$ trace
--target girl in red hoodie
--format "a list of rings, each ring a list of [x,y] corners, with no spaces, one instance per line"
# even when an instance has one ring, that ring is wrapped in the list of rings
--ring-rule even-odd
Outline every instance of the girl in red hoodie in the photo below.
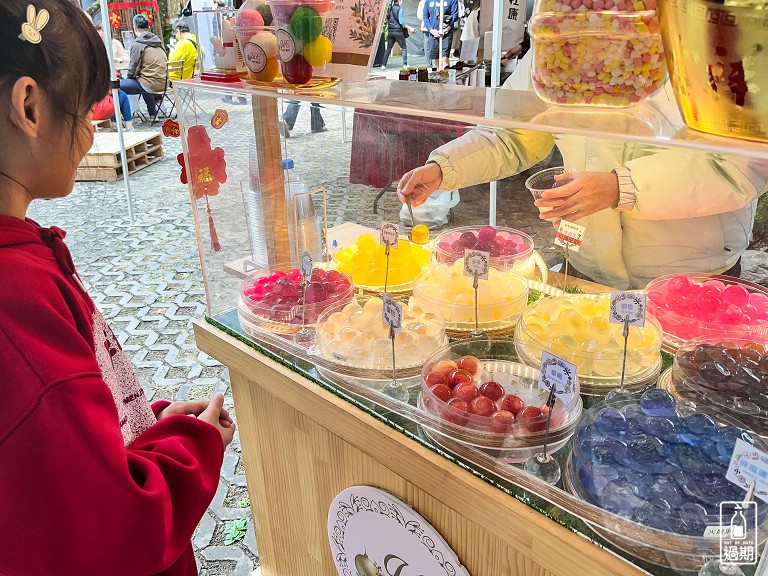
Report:
[[[72,191],[77,167],[93,141],[89,112],[109,88],[108,62],[98,34],[77,3],[70,0],[1,0],[0,11],[0,221],[0,515],[0,576],[91,576],[193,575],[197,573],[190,537],[217,489],[224,448],[233,438],[234,426],[218,394],[209,402],[161,402],[150,406],[115,336],[86,293],[74,267],[61,228],[42,228],[26,218],[27,207],[35,199],[64,197]]]

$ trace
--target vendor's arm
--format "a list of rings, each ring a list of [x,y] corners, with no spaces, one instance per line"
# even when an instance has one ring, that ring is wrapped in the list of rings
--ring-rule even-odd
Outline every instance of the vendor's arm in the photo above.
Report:
[[[730,212],[743,208],[768,190],[766,183],[768,176],[768,161],[706,153],[690,150],[667,149],[659,153],[634,159],[626,163],[632,183],[636,189],[636,202],[629,212],[636,219],[657,220],[691,218]]]
[[[131,45],[130,52],[130,58],[127,73],[127,78],[135,78],[138,71],[139,64],[141,59],[141,55],[142,51],[139,43],[135,42]]]
[[[430,194],[437,190],[450,190],[487,182],[504,178],[531,167],[546,157],[551,151],[554,144],[554,138],[550,133],[524,130],[498,130],[477,128],[472,130],[463,136],[433,151],[426,165],[404,175],[397,189],[402,201],[410,194],[414,206],[422,204]]]

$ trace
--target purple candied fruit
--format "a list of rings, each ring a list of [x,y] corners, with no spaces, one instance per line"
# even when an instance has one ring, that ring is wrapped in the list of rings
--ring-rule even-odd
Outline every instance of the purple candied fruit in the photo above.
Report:
[[[663,500],[655,499],[644,503],[634,516],[634,520],[646,526],[660,530],[670,532],[674,532],[679,520],[675,512],[669,504]]]
[[[624,478],[618,478],[607,483],[599,494],[599,502],[601,507],[608,511],[618,515],[630,518],[643,506],[644,500],[635,495],[634,486]]]
[[[491,226],[484,226],[479,230],[478,234],[478,238],[483,241],[489,241],[493,240],[496,236],[497,232],[495,228]]]
[[[437,248],[442,251],[450,253],[454,251],[453,250],[451,243],[447,241],[442,241],[438,243]]]
[[[451,250],[453,254],[458,255],[463,254],[464,250],[464,247],[461,241],[462,240],[456,240],[452,242],[451,246]]]
[[[656,416],[649,416],[641,425],[642,430],[646,433],[655,436],[661,440],[670,443],[680,443],[684,441],[680,438],[681,427],[679,425],[679,420]]]
[[[495,257],[497,257],[501,255],[501,248],[498,242],[492,240],[488,242],[488,243],[490,247],[489,252],[490,252],[490,256]]]
[[[700,451],[695,447],[688,444],[677,444],[672,448],[679,464],[680,468],[693,474],[700,475],[715,474],[718,468]]]
[[[597,464],[590,462],[586,462],[579,470],[578,474],[579,480],[586,491],[594,497],[598,497],[607,484],[619,477],[618,471],[615,467]]]
[[[634,435],[630,439],[626,456],[622,460],[621,464],[638,472],[643,473],[660,473],[668,471],[670,467],[667,462],[669,451],[666,445],[660,440],[654,436],[648,435]]]
[[[680,438],[685,442],[694,446],[701,447],[706,444],[710,444],[714,446],[713,438],[715,438],[717,433],[715,424],[711,417],[703,413],[693,413],[683,419],[680,429]]]
[[[699,536],[703,534],[707,526],[707,510],[701,504],[689,501],[684,503],[679,509],[680,518],[686,534]]]
[[[678,508],[684,501],[684,497],[683,493],[674,480],[665,476],[660,475],[655,477],[654,481],[650,488],[651,499],[655,499],[666,501],[672,508]]]
[[[671,417],[675,415],[675,408],[676,402],[673,396],[665,390],[659,389],[650,389],[643,394],[640,401],[640,406],[643,412],[649,416],[654,416]]]
[[[598,412],[594,419],[594,425],[599,432],[607,436],[616,436],[624,434],[628,431],[628,425],[625,417],[619,409],[610,406],[602,409]]]
[[[468,232],[463,232],[459,238],[459,241],[464,248],[468,248],[470,249],[474,248],[477,243],[477,238],[473,232],[467,231]]]
[[[469,247],[467,248],[472,248],[479,251],[487,252],[491,253],[492,246],[491,242],[485,241],[479,241],[473,246],[475,247]]]

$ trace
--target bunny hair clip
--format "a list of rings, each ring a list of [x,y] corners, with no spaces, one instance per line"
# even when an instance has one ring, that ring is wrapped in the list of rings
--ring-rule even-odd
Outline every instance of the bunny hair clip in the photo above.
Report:
[[[40,32],[47,24],[49,20],[49,12],[43,9],[38,12],[32,4],[27,6],[27,21],[22,24],[19,38],[32,44],[39,44],[42,39]]]

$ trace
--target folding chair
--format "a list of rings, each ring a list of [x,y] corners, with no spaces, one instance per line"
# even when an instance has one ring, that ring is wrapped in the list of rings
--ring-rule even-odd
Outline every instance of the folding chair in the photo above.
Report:
[[[156,112],[149,125],[153,126],[161,110],[162,103],[166,100],[171,103],[171,109],[166,115],[166,117],[171,118],[175,107],[175,101],[168,93],[170,87],[172,91],[170,75],[178,73],[183,78],[184,61],[181,60],[167,62],[166,73],[166,79],[165,88],[162,93],[155,93],[161,96],[160,101],[156,108]]]

